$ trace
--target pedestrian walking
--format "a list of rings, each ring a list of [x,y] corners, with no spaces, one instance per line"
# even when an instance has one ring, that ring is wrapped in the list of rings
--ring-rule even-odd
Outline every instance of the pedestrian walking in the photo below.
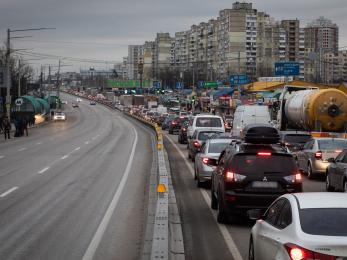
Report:
[[[7,116],[5,116],[3,120],[3,125],[5,140],[8,138],[9,140],[10,138],[10,136],[11,124]]]
[[[23,117],[22,122],[23,136],[25,131],[26,136],[28,136],[28,121],[26,117]]]

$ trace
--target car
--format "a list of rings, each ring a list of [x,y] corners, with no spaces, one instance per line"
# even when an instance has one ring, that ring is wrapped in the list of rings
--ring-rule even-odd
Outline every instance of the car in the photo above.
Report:
[[[212,162],[215,161],[219,158],[220,154],[231,141],[230,139],[208,139],[202,146],[200,152],[196,154],[195,158],[194,169],[194,175],[197,182],[197,187],[202,187],[205,182],[210,183],[213,169],[213,165],[216,164]]]
[[[90,101],[90,105],[96,105],[96,102],[94,101]]]
[[[77,98],[76,101],[78,102],[82,102],[82,99],[81,98]]]
[[[187,122],[186,120],[181,126],[181,127],[178,133],[178,143],[183,144],[187,143],[187,131],[189,124],[188,120]]]
[[[251,231],[249,246],[249,255],[248,259],[253,260],[284,259],[292,260],[303,259],[331,259],[340,260],[347,259],[347,227],[345,223],[347,216],[346,194],[320,192],[308,193],[299,193],[287,194],[280,197],[268,208],[265,214],[257,210],[251,210],[248,214],[250,218],[256,220],[256,222]]]
[[[224,123],[225,127],[225,131],[227,132],[231,132],[233,121],[233,116],[231,115],[224,115],[223,118]]]
[[[54,121],[64,121],[66,120],[66,116],[65,113],[58,111],[54,113],[53,118]]]
[[[62,100],[61,103],[63,104],[67,104],[69,103],[65,100]]]
[[[281,131],[280,135],[281,137],[281,142],[292,152],[296,152],[300,150],[304,145],[306,143],[312,140],[312,137],[310,133],[309,132],[297,131]]]
[[[279,143],[279,134],[277,129],[266,125],[252,124],[243,129],[242,142],[232,142],[221,154],[217,162],[211,178],[211,209],[218,209],[217,216],[218,223],[227,223],[231,217],[235,219],[236,216],[246,216],[247,210],[254,209],[260,209],[265,210],[276,198],[286,193],[302,192],[302,176],[297,166],[292,154],[288,153],[287,149]]]
[[[338,191],[347,192],[347,149],[345,149],[335,158],[329,158],[328,161],[330,163],[326,171],[326,190],[329,191]]]
[[[328,137],[324,138],[320,137],[318,138],[314,138],[310,141],[305,144],[302,149],[295,154],[299,168],[307,173],[308,178],[312,178],[316,175],[325,176],[326,170],[330,163],[327,160],[330,158],[335,158],[343,149],[347,149],[347,139],[339,138],[330,138]]]
[[[228,139],[235,140],[230,134],[226,133],[216,133],[216,134],[210,137],[210,139]]]
[[[73,101],[72,106],[74,108],[79,107],[78,103],[74,103]]]
[[[200,114],[193,117],[188,128],[188,138],[192,136],[196,130],[216,130],[216,132],[225,132],[224,122],[223,121],[222,117],[214,115],[208,114]]]
[[[168,129],[170,124],[173,119],[177,117],[177,115],[169,114],[165,119],[162,124],[162,127],[161,125],[162,130],[166,130]]]
[[[184,116],[178,116],[180,117],[176,117],[174,120],[173,119],[169,125],[169,129],[168,130],[169,134],[171,134],[178,133],[180,129],[183,122],[189,121],[189,118]]]
[[[201,130],[196,130],[191,138],[188,139],[188,146],[187,144],[188,152],[188,158],[192,160],[193,162],[195,159],[195,155],[199,152],[201,147],[208,138],[221,131],[215,130],[207,130],[199,129]]]

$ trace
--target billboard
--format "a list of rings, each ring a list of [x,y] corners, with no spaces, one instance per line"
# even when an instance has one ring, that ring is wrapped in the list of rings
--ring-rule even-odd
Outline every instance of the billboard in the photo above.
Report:
[[[276,62],[275,65],[275,76],[296,76],[300,75],[300,66],[299,62]]]

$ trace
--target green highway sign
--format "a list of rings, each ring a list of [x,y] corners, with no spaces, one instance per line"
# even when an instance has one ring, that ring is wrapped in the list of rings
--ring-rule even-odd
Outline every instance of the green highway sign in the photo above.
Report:
[[[118,88],[140,88],[140,80],[108,80],[107,85],[109,86],[107,87]],[[145,88],[149,88],[152,86],[150,80],[143,80],[142,83],[142,87]]]

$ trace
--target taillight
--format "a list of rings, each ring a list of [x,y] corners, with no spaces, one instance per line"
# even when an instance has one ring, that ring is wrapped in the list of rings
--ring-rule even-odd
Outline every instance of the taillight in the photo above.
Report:
[[[316,260],[314,259],[321,260],[334,260],[338,259],[338,257],[314,252],[296,245],[295,244],[287,243],[289,244],[285,244],[285,248],[291,260]]]
[[[295,174],[284,177],[285,180],[292,183],[301,182],[302,182],[302,175],[299,173],[293,173]]]
[[[184,132],[188,130],[186,128],[182,128],[182,129]]]
[[[302,177],[300,173],[296,173],[298,174],[295,174],[295,181],[298,182],[302,181]]]
[[[176,125],[177,123],[178,122],[173,122],[175,121],[171,122],[172,125]]]
[[[198,141],[194,141],[194,143],[193,143],[196,148],[199,148],[200,147],[200,143]]]
[[[208,158],[202,158],[202,162],[205,164],[208,164],[209,160]]]
[[[233,182],[235,179],[235,173],[230,171],[227,171],[225,175],[225,180],[228,182]]]
[[[260,156],[271,156],[271,153],[269,152],[258,152],[257,155]]]
[[[315,158],[318,159],[322,159],[322,152],[321,151],[317,151],[315,154]]]
[[[341,153],[343,151],[341,150],[335,150],[335,153]]]

